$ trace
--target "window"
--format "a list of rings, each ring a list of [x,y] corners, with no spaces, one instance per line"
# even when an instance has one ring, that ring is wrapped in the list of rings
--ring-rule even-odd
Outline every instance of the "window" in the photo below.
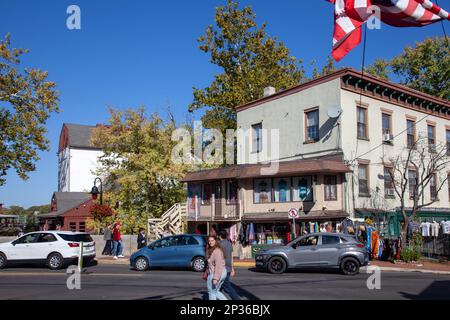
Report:
[[[291,201],[291,183],[289,178],[282,178],[278,179],[275,179],[274,183],[275,185],[275,195],[274,193],[275,198],[275,202],[287,202]]]
[[[382,131],[383,135],[388,134],[392,134],[391,121],[391,115],[386,113],[382,113]]]
[[[88,234],[77,234],[73,235],[69,234],[59,234],[58,232],[58,236],[62,238],[63,240],[71,242],[93,242],[93,241],[92,237]]]
[[[408,170],[408,177],[409,193],[410,199],[414,199],[416,186],[417,182],[416,171],[414,170]]]
[[[364,164],[360,163],[358,166],[358,173],[359,193],[360,197],[361,195],[365,196],[369,195],[369,176],[368,172],[369,168],[368,169],[368,164]]]
[[[210,183],[204,183],[206,184],[202,184],[202,205],[210,205],[211,203],[212,187]]]
[[[306,122],[306,142],[315,142],[319,140],[319,111],[318,109],[307,112],[305,112]]]
[[[226,185],[227,187],[226,194],[227,192],[227,204],[230,204],[237,203],[238,199],[238,185],[236,181],[230,180],[228,180]]]
[[[57,240],[54,235],[47,233],[41,233],[39,237],[37,242],[53,242],[57,241]]]
[[[76,230],[76,222],[70,222],[69,224],[69,228],[70,230],[75,232]]]
[[[449,173],[447,178],[448,184],[448,196],[450,202],[450,175]]]
[[[325,176],[324,177],[325,197],[325,201],[330,201],[337,200],[337,181],[336,176],[333,176],[327,175]]]
[[[340,243],[340,238],[337,236],[322,235],[322,245],[329,245],[336,244]]]
[[[255,179],[254,181],[255,185],[254,194],[254,202],[257,203],[268,203],[272,202],[272,190],[271,179]]]
[[[394,186],[392,176],[391,177],[392,172],[392,168],[386,167],[384,167],[384,184],[385,196],[388,197],[393,197],[395,194]]]
[[[262,150],[262,123],[260,123],[252,125],[252,152],[257,153],[261,152]]]
[[[79,232],[85,232],[86,228],[85,227],[85,222],[79,222]]]
[[[436,152],[435,145],[435,126],[433,125],[428,124],[427,128],[428,142],[430,150],[430,152]]]
[[[436,174],[432,174],[430,178],[430,199],[433,200],[437,200],[438,198],[437,190],[436,185]]]
[[[293,201],[313,201],[312,179],[310,176],[305,176],[303,177],[294,177],[293,180]]]
[[[450,155],[450,129],[447,129],[446,132],[446,141],[447,151],[447,155]]]
[[[310,236],[301,239],[297,242],[297,246],[306,246],[317,245],[318,241],[318,236]]]
[[[172,236],[170,237],[164,238],[156,242],[155,241],[154,247],[157,248],[163,248],[172,246],[176,246],[178,242],[178,237]]]
[[[357,137],[360,139],[368,139],[367,128],[367,109],[362,107],[357,107]]]
[[[199,243],[194,237],[190,236],[183,236],[185,246],[186,245],[199,245]]]
[[[20,238],[13,243],[17,244],[24,244],[35,243],[37,240],[40,234],[38,233],[34,233],[32,234],[26,235]]]
[[[407,144],[408,148],[412,148],[414,146],[415,142],[415,121],[413,120],[408,119],[407,122]]]

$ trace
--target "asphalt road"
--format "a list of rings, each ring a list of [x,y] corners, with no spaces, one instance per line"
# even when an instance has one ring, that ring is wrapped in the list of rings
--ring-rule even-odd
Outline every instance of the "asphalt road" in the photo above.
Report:
[[[85,273],[81,275],[81,290],[68,290],[66,283],[68,276],[64,270],[54,272],[44,268],[31,267],[21,268],[11,268],[0,270],[0,299],[49,299],[53,300],[66,299],[157,299],[198,300],[207,299],[206,282],[201,279],[201,274],[183,270],[155,270],[144,272],[135,272],[125,265],[97,265],[86,269]],[[243,300],[281,300],[322,299],[386,299],[390,300],[403,299],[450,299],[450,275],[446,275],[400,272],[381,272],[381,290],[369,290],[366,284],[369,274],[360,274],[356,276],[345,276],[333,271],[321,272],[313,271],[291,272],[280,275],[273,275],[245,268],[237,268],[237,277],[233,280]]]

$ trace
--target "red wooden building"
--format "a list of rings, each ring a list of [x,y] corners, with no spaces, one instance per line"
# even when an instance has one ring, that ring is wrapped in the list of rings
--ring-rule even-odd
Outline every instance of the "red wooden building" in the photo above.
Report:
[[[51,212],[39,216],[41,230],[56,230],[58,229],[68,231],[80,231],[82,232],[87,231],[86,224],[86,220],[93,216],[88,212],[93,204],[93,201],[90,194],[85,192],[55,192],[52,197],[51,204]]]

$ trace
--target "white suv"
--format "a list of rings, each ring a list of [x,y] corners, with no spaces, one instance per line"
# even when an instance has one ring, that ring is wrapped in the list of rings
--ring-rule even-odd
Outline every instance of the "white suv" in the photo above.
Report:
[[[0,269],[13,264],[34,263],[45,264],[51,269],[55,270],[63,268],[66,265],[77,261],[80,253],[80,243],[83,242],[83,264],[86,265],[95,258],[95,244],[91,236],[87,233],[60,231],[40,231],[26,234],[16,240],[6,243],[0,243]]]

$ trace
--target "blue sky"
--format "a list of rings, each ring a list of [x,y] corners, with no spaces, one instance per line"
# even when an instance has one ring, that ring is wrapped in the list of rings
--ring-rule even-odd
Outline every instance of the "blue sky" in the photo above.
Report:
[[[37,171],[30,174],[30,179],[24,182],[12,171],[8,173],[6,186],[0,187],[0,202],[8,206],[15,204],[25,206],[49,203],[53,191],[57,190],[57,149],[60,130],[64,122],[86,124],[106,123],[108,119],[107,107],[125,108],[145,105],[149,111],[164,111],[169,105],[180,121],[186,120],[187,106],[192,100],[192,86],[206,87],[218,70],[209,61],[209,57],[198,49],[197,39],[214,20],[215,6],[225,2],[213,0],[177,1],[125,0],[70,0],[12,1],[0,0],[0,36],[11,33],[13,47],[30,48],[30,54],[22,60],[24,65],[49,71],[49,79],[56,82],[60,97],[61,113],[52,115],[48,122],[48,137],[51,143],[51,151],[40,153],[41,159],[37,164]],[[241,1],[241,6],[251,4],[259,22],[267,21],[267,32],[284,42],[293,55],[303,60],[307,73],[311,72],[310,61],[315,59],[321,67],[330,53],[333,24],[333,6],[323,0],[307,1],[303,0],[253,1]],[[438,23],[422,28],[394,28],[384,25],[381,30],[368,31],[367,40],[366,64],[370,64],[376,58],[390,58],[400,53],[405,46],[432,36],[443,35],[442,26]],[[66,25],[66,9],[71,3],[81,7],[81,30],[67,30]],[[360,45],[336,66],[349,66],[360,69],[362,50]],[[450,0],[441,0],[439,5],[450,10]],[[198,119],[202,114],[198,112],[194,116]]]

